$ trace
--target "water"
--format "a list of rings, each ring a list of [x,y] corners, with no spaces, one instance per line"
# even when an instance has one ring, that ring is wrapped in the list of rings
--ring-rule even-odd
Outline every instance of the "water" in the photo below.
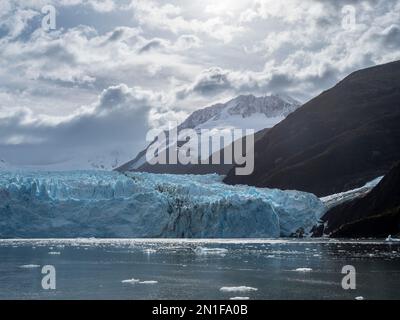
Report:
[[[115,240],[79,239],[75,240],[0,240],[0,299],[228,299],[239,296],[254,299],[354,299],[361,296],[366,299],[400,299],[400,244],[390,244],[382,241],[282,240]],[[345,291],[341,285],[342,277],[341,270],[344,265],[352,265],[357,269],[356,279],[357,289]],[[41,268],[45,265],[53,265],[56,270],[56,290],[46,291],[41,286],[42,277]],[[241,286],[258,290],[230,292],[229,287]],[[122,283],[131,278],[141,282]],[[306,272],[295,271],[300,268],[305,268]],[[228,287],[227,291],[221,291],[221,287]]]

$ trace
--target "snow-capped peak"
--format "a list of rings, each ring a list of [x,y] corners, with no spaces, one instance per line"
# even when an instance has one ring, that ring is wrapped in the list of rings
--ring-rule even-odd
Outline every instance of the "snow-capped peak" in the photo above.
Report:
[[[243,119],[249,118],[255,115],[264,115],[264,118],[273,118],[282,120],[289,114],[297,109],[301,104],[297,101],[289,97],[281,95],[273,95],[258,97],[253,96],[255,95],[241,95],[223,104],[219,103],[209,107],[195,111],[179,126],[179,130],[189,128],[194,129],[199,126],[204,127],[211,127],[208,125],[204,125],[208,122],[216,122],[223,119],[226,121],[230,117],[239,116]],[[244,121],[250,125],[248,129],[261,129],[271,127],[271,125],[266,124],[265,127],[252,127],[248,121]],[[238,126],[243,128],[243,125]]]
[[[195,111],[182,123],[178,127],[178,132],[185,129],[194,129],[200,134],[202,129],[215,130],[221,130],[242,129],[243,131],[247,129],[252,129],[256,132],[267,128],[271,128],[286,118],[286,116],[301,106],[300,102],[288,97],[280,95],[268,95],[260,97],[256,97],[253,95],[241,95],[225,103],[220,103]],[[145,156],[147,148],[139,153],[137,157],[123,166],[125,170],[136,170],[145,164],[146,160]],[[219,151],[213,149],[212,152]]]

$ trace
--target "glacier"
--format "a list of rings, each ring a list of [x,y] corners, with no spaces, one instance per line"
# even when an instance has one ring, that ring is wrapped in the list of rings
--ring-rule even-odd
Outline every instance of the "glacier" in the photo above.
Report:
[[[307,233],[325,212],[326,208],[322,201],[312,194],[302,192],[239,186],[230,186],[222,183],[222,176],[214,175],[195,176],[189,175],[161,175],[145,173],[123,173],[107,171],[73,171],[69,172],[0,172],[0,238],[71,238],[84,237],[107,238],[270,238],[291,236],[300,229]]]
[[[320,200],[327,206],[328,210],[341,204],[359,198],[364,197],[368,193],[372,191],[382,180],[385,176],[380,176],[362,186],[362,187],[335,194],[329,195],[330,196],[321,197]]]

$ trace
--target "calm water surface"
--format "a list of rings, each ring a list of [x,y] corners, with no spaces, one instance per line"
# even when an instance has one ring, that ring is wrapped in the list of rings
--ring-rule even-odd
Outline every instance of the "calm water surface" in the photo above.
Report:
[[[400,244],[381,241],[282,240],[119,240],[76,239],[72,240],[0,240],[0,299],[229,299],[235,297],[246,297],[250,299],[354,299],[361,296],[365,299],[400,299]],[[341,270],[344,265],[353,265],[356,269],[356,290],[343,290],[341,285],[342,277]],[[41,285],[42,277],[41,270],[44,265],[53,265],[56,271],[56,290],[45,291]],[[231,287],[244,287],[239,290]],[[130,282],[122,281],[136,279]]]

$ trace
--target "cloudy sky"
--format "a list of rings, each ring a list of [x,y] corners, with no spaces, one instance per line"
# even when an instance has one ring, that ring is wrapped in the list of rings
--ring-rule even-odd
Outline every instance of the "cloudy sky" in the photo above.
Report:
[[[273,93],[284,93],[304,102],[333,85],[349,73],[358,69],[400,59],[400,0],[345,1],[289,0],[204,0],[200,1],[178,0],[168,1],[146,0],[26,0],[18,1],[0,0],[0,158],[16,165],[49,165],[98,155],[123,153],[123,157],[131,157],[146,144],[144,138],[148,129],[164,125],[169,120],[182,120],[191,112],[199,108],[246,93],[261,95]],[[46,17],[41,8],[51,4],[56,10],[56,29],[48,30],[42,29],[42,20]]]

